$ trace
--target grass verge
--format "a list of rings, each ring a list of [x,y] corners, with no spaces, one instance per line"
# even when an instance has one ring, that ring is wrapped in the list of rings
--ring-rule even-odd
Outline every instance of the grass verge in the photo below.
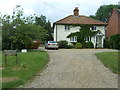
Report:
[[[96,53],[97,58],[107,67],[114,73],[119,74],[120,74],[120,70],[117,68],[120,67],[119,63],[118,65],[119,60],[118,62],[119,58],[120,52],[104,52],[102,53]]]
[[[3,64],[2,75],[2,80],[3,78],[2,84],[2,88],[14,88],[24,84],[30,80],[37,75],[37,73],[41,71],[48,61],[48,54],[46,52],[37,50],[30,50],[30,52],[24,53],[18,53],[18,57],[19,63],[17,66],[15,62],[16,57],[14,56],[8,56],[7,58],[7,62],[8,66],[6,67],[5,68],[4,61],[2,63]],[[4,60],[4,56],[3,55],[3,60]]]

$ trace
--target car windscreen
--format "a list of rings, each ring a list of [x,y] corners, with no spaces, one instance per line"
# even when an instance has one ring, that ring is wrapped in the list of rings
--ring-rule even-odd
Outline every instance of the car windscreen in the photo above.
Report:
[[[47,43],[57,43],[54,41],[50,41]]]

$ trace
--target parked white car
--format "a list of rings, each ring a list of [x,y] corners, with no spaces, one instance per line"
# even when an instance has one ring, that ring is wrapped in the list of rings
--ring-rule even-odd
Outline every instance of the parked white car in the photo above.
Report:
[[[58,43],[57,43],[54,41],[48,41],[48,43],[45,43],[45,49],[51,49],[49,48],[56,49],[58,50],[59,48]]]

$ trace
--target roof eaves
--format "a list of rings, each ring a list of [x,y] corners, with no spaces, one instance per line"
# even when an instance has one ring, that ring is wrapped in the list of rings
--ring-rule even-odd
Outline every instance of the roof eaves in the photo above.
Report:
[[[63,20],[73,15],[70,15],[66,17],[59,20],[53,23],[56,23],[54,24],[58,23]]]
[[[97,26],[105,25],[103,26],[109,25],[107,23],[99,24],[95,24],[93,23],[89,24],[79,23],[81,24],[73,23],[55,23],[53,24],[60,25],[99,25]]]

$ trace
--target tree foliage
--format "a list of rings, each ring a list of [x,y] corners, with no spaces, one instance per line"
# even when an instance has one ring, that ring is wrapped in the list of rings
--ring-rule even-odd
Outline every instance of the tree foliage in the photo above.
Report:
[[[2,40],[3,44],[2,42],[3,49],[19,49],[26,48],[31,44],[33,40],[39,40],[43,42],[45,42],[45,41],[48,36],[47,30],[45,30],[45,28],[41,26],[35,24],[35,14],[33,17],[32,15],[27,17],[24,17],[23,14],[23,12],[24,14],[23,9],[21,9],[20,5],[17,5],[14,11],[13,10],[13,14],[12,16],[8,15],[4,15],[2,19],[3,26],[2,27]]]
[[[120,8],[120,5],[115,5],[112,4],[108,5],[104,5],[100,6],[95,14],[96,15],[91,15],[89,16],[95,19],[97,19],[104,22],[108,22],[109,19],[111,15],[113,9]]]
[[[37,25],[38,25],[42,27],[46,30],[47,30],[47,31],[48,37],[47,35],[46,41],[53,40],[52,34],[53,32],[53,30],[51,26],[51,22],[49,20],[47,21],[45,16],[43,15],[42,14],[39,18],[38,15],[35,19],[36,26]]]

